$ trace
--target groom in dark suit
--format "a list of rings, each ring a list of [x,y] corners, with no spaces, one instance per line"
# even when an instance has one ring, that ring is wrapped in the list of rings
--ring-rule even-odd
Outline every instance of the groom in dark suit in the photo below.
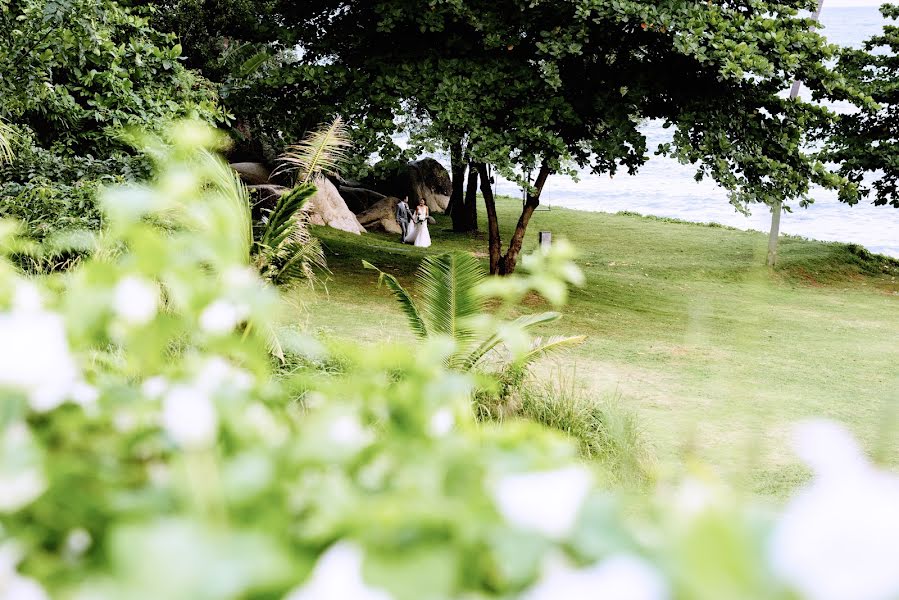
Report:
[[[407,202],[407,197],[405,197],[398,202],[396,207],[395,218],[401,229],[401,241],[404,242],[408,231],[408,226],[413,216],[411,211]]]

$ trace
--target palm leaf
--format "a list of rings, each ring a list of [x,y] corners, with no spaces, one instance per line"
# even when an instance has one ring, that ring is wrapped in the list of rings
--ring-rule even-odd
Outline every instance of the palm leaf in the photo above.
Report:
[[[431,334],[442,334],[449,335],[462,347],[473,339],[477,333],[470,325],[471,317],[482,313],[485,307],[483,298],[476,290],[477,285],[487,276],[480,262],[468,253],[460,252],[453,252],[437,256],[429,256],[424,259],[416,275],[417,289],[421,296],[421,314]]]
[[[540,338],[533,339],[531,349],[521,356],[517,357],[513,364],[519,366],[526,366],[540,358],[552,353],[567,350],[576,346],[583,344],[587,337],[583,335],[577,336],[553,336],[544,341]]]
[[[425,338],[428,336],[428,329],[415,304],[410,295],[394,276],[386,273],[367,261],[363,260],[362,263],[365,268],[379,272],[378,284],[384,283],[390,289],[407,318],[411,329],[418,337]]]
[[[329,125],[324,125],[309,133],[306,138],[297,144],[288,146],[285,151],[279,158],[280,165],[274,173],[297,172],[297,182],[304,183],[310,182],[313,176],[321,172],[335,171],[340,163],[345,160],[348,150],[351,145],[348,131],[342,119],[338,117]]]
[[[277,253],[282,246],[297,235],[297,231],[302,225],[296,217],[307,201],[315,194],[316,190],[314,185],[307,183],[298,186],[281,196],[267,219],[260,241],[262,245]]]
[[[1,120],[0,121],[0,164],[13,161],[14,156],[12,146],[12,141],[15,135],[15,131],[11,127]]]
[[[241,180],[238,173],[229,167],[223,160],[213,153],[203,150],[200,155],[200,159],[206,166],[207,175],[210,183],[226,202],[225,205],[231,213],[230,217],[239,226],[235,229],[238,236],[237,241],[240,245],[242,256],[249,260],[253,244],[253,227],[249,196],[249,192]]]
[[[474,367],[482,358],[497,347],[502,341],[502,337],[495,333],[484,341],[461,361],[462,369],[467,371]],[[514,320],[511,325],[524,329],[527,329],[539,324],[551,322],[560,319],[561,313],[550,311],[533,315],[524,315]]]

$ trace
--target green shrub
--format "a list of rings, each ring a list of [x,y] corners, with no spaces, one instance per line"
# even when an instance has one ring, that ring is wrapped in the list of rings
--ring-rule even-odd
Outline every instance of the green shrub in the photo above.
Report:
[[[894,557],[899,553],[899,478],[874,468],[845,430],[824,422],[801,428],[797,449],[815,473],[811,483],[778,514],[759,510],[710,480],[696,477],[652,493],[645,503],[614,492],[564,435],[523,419],[477,424],[470,406],[475,377],[445,366],[458,349],[451,337],[432,337],[415,344],[366,346],[346,341],[336,349],[300,333],[290,346],[311,365],[340,364],[328,374],[297,362],[274,378],[265,333],[275,321],[279,295],[255,273],[233,235],[244,219],[217,185],[221,163],[195,160],[198,153],[218,140],[207,128],[181,124],[153,182],[112,188],[101,196],[106,228],[96,253],[62,276],[27,277],[0,259],[0,598],[169,600],[378,600],[638,598],[644,600],[895,598],[899,593]],[[524,406],[573,434],[577,422],[601,422],[624,454],[632,424],[586,408],[580,396],[564,390],[522,401]],[[553,250],[528,262],[528,273],[492,281],[492,297],[508,309],[534,290],[559,290],[576,266]],[[0,257],[13,242],[12,226],[0,222]],[[476,333],[496,330],[496,318],[484,314]]]

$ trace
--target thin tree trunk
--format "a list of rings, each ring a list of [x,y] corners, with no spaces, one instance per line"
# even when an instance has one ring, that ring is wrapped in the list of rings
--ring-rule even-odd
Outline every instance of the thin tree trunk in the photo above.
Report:
[[[495,204],[495,200],[490,182],[489,174],[485,163],[476,163],[480,176],[481,191],[484,199],[488,223],[488,240],[490,263],[490,274],[499,274],[499,266],[501,258],[501,241]]]
[[[772,207],[772,218],[769,233],[769,239],[766,263],[768,267],[775,267],[778,259],[778,252],[780,224],[783,209],[781,200],[777,200]],[[810,31],[814,31],[820,19],[820,16],[823,8],[824,0],[818,0],[816,11],[813,16],[813,23],[810,28]],[[801,85],[801,81],[797,78],[792,85],[789,96],[790,100],[794,100],[798,97]]]
[[[457,230],[466,232],[477,231],[478,227],[477,222],[477,192],[479,173],[475,163],[469,163],[467,188],[464,199],[463,210],[464,218],[463,227]]]
[[[549,167],[544,163],[541,167],[534,185],[535,191],[527,194],[526,200],[520,217],[506,253],[501,259],[499,265],[499,274],[507,275],[513,272],[517,264],[517,259],[521,250],[528,223],[534,211],[539,205],[540,194],[550,173]]]
[[[467,164],[464,159],[462,142],[458,141],[451,144],[450,150],[452,181],[452,190],[450,200],[445,212],[453,217],[454,228],[455,230],[456,216],[456,212],[464,212],[460,210],[463,204],[463,196],[465,171]]]

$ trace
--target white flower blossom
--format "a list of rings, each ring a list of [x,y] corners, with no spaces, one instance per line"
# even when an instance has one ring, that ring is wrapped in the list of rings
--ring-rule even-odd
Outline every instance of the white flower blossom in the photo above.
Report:
[[[248,267],[243,267],[231,266],[223,272],[223,280],[225,284],[229,289],[240,290],[246,289],[258,285],[260,281],[255,271]]]
[[[71,556],[75,557],[83,555],[89,548],[92,543],[92,539],[88,531],[82,528],[78,528],[69,532],[66,538],[65,545],[66,552]]]
[[[84,409],[89,410],[95,407],[99,396],[99,391],[94,387],[82,381],[78,381],[74,385],[71,392],[71,399]]]
[[[43,306],[43,302],[39,288],[32,282],[25,280],[16,281],[12,303],[14,311],[29,312],[39,312]]]
[[[46,592],[38,582],[32,579],[14,573],[4,579],[0,579],[0,597],[9,600],[50,600]]]
[[[450,409],[444,407],[433,414],[429,423],[429,433],[434,437],[442,437],[449,433],[455,424],[455,417]]]
[[[370,430],[369,432],[355,416],[344,415],[337,418],[333,421],[329,430],[329,437],[337,444],[344,446],[355,448],[360,448],[365,446],[371,442],[374,436]]]
[[[184,447],[193,448],[210,446],[216,438],[218,427],[218,419],[215,407],[209,395],[195,386],[180,384],[172,387],[165,396],[163,403],[162,424],[165,430],[175,442]]]
[[[666,600],[669,596],[667,583],[657,569],[643,559],[628,555],[617,555],[608,558],[598,565],[583,569],[573,569],[563,565],[551,568],[546,572],[541,580],[524,595],[524,600],[661,600]]]
[[[202,330],[210,334],[219,335],[225,334],[233,331],[235,327],[247,317],[249,312],[248,308],[244,305],[239,305],[227,300],[220,299],[215,301],[207,306],[202,312],[199,319],[200,326]]]
[[[500,512],[507,521],[519,527],[538,531],[549,537],[557,539],[563,538],[570,533],[592,483],[592,476],[585,467],[572,466],[552,471],[519,474],[503,476],[494,486],[493,497]]]
[[[76,364],[70,352],[63,321],[59,315],[44,311],[32,312],[16,311],[0,315],[0,388],[4,387],[19,390],[28,396],[31,408],[40,412],[50,411],[63,403],[78,380]]]
[[[253,379],[251,375],[245,371],[236,367],[232,363],[221,357],[215,356],[205,360],[199,368],[194,380],[195,386],[209,394],[213,394],[224,388],[241,392],[246,391],[252,387]]]
[[[289,593],[285,600],[392,600],[392,596],[384,590],[373,588],[365,584],[362,575],[363,553],[357,546],[347,542],[340,542],[330,547],[319,559],[310,577],[305,584]]]
[[[899,569],[895,560],[899,553],[899,477],[876,469],[865,460],[863,452],[846,431],[835,424],[820,421],[807,423],[799,428],[796,441],[797,453],[813,468],[815,475],[811,483],[792,499],[781,516],[770,540],[769,556],[774,572],[809,600],[887,600],[899,597]]]
[[[16,423],[8,426],[0,434],[0,513],[13,512],[29,504],[44,492],[46,485],[40,462],[40,455],[28,427],[23,423]]]
[[[154,376],[144,381],[141,387],[142,394],[148,399],[154,400],[161,398],[168,388],[169,386],[169,382],[165,377],[159,376]]]
[[[126,276],[117,283],[113,296],[113,308],[117,316],[128,324],[138,326],[146,324],[154,318],[158,310],[159,296],[159,290],[156,284],[140,277],[134,276]]]

